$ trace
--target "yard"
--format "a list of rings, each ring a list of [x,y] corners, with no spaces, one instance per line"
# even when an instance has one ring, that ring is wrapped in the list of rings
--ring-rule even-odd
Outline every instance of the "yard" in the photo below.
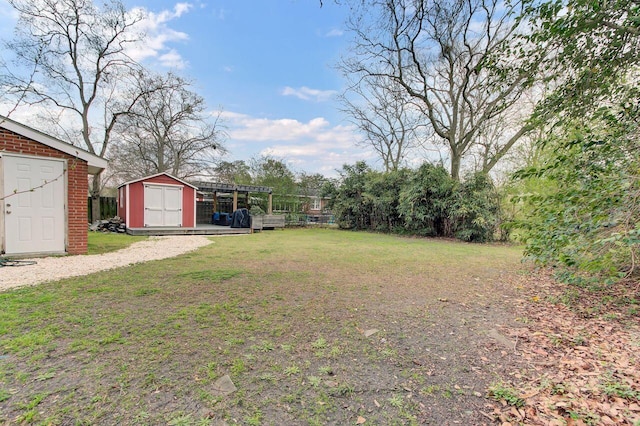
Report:
[[[521,410],[518,395],[537,399],[550,392],[543,384],[531,385],[552,366],[540,367],[533,349],[542,347],[534,323],[545,328],[554,312],[540,297],[530,285],[533,277],[518,248],[504,245],[477,245],[441,240],[415,239],[376,234],[304,229],[257,233],[251,236],[214,238],[211,245],[185,255],[0,294],[0,423],[71,424],[244,424],[248,425],[367,424],[490,424],[498,419],[533,419],[546,413],[530,403]],[[630,301],[620,318],[610,318],[609,335],[637,336],[637,303]],[[625,396],[627,415],[633,416],[639,393]],[[587,334],[579,347],[597,343],[596,337]],[[630,392],[637,392],[637,378],[631,378]],[[640,343],[640,339],[627,342],[630,351]],[[554,347],[549,347],[546,356],[553,361]],[[566,353],[562,340],[555,348]],[[520,385],[519,395],[511,386]]]

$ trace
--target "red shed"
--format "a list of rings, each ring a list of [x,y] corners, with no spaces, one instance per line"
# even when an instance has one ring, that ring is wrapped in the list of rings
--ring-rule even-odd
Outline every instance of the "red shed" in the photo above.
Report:
[[[122,184],[118,189],[117,200],[118,214],[124,221],[128,228],[174,227],[191,228],[196,226],[196,199],[197,187],[170,175],[166,173],[160,173]]]
[[[87,253],[88,217],[87,204],[88,190],[88,174],[97,174],[107,166],[107,161],[84,150],[5,117],[0,116],[0,219],[0,252],[10,255],[77,254]]]

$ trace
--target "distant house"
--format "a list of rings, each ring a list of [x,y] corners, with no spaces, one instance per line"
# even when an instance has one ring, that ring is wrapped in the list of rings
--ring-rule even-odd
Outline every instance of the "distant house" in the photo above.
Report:
[[[333,215],[329,208],[330,199],[326,197],[322,197],[318,191],[307,191],[307,194],[291,194],[281,198],[276,199],[273,204],[274,212],[279,215],[285,215],[288,224],[293,225],[318,224],[326,224],[333,223],[334,219]]]
[[[100,173],[107,165],[107,161],[84,150],[10,119],[0,116],[0,200],[2,211],[0,218],[0,251],[7,255],[86,254],[88,229],[87,216],[88,175]]]
[[[306,214],[306,223],[315,224],[320,223],[324,224],[333,223],[334,219],[333,215],[329,209],[328,206],[330,199],[325,197],[321,197],[318,193],[318,195],[301,195],[299,198],[301,205],[301,213]]]
[[[317,195],[312,195],[308,196],[300,196],[303,203],[303,208],[305,213],[311,215],[319,215],[327,212],[329,199],[321,197]]]

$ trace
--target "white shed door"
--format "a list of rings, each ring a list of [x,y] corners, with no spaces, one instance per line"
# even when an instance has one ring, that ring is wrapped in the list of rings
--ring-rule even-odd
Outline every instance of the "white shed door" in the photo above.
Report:
[[[164,216],[165,226],[182,226],[182,187],[164,187]]]
[[[65,251],[65,218],[64,161],[52,159],[13,156],[4,154],[2,159],[4,172],[4,196],[10,195],[4,201],[5,249],[6,254],[44,253],[61,253]]]
[[[144,185],[145,223],[145,227],[162,226],[182,226],[182,187],[155,185]]]

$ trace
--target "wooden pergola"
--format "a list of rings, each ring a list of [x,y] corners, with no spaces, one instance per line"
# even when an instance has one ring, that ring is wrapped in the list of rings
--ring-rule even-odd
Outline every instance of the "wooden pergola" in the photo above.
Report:
[[[249,193],[268,193],[268,199],[267,214],[272,214],[273,209],[272,188],[260,186],[232,184],[209,182],[192,182],[192,184],[198,188],[198,191],[204,194],[210,194],[212,197],[214,205],[214,211],[216,211],[218,202],[217,197],[219,193],[233,193],[233,211],[237,210],[238,206],[238,199],[239,195],[244,195],[247,206],[249,199]]]

